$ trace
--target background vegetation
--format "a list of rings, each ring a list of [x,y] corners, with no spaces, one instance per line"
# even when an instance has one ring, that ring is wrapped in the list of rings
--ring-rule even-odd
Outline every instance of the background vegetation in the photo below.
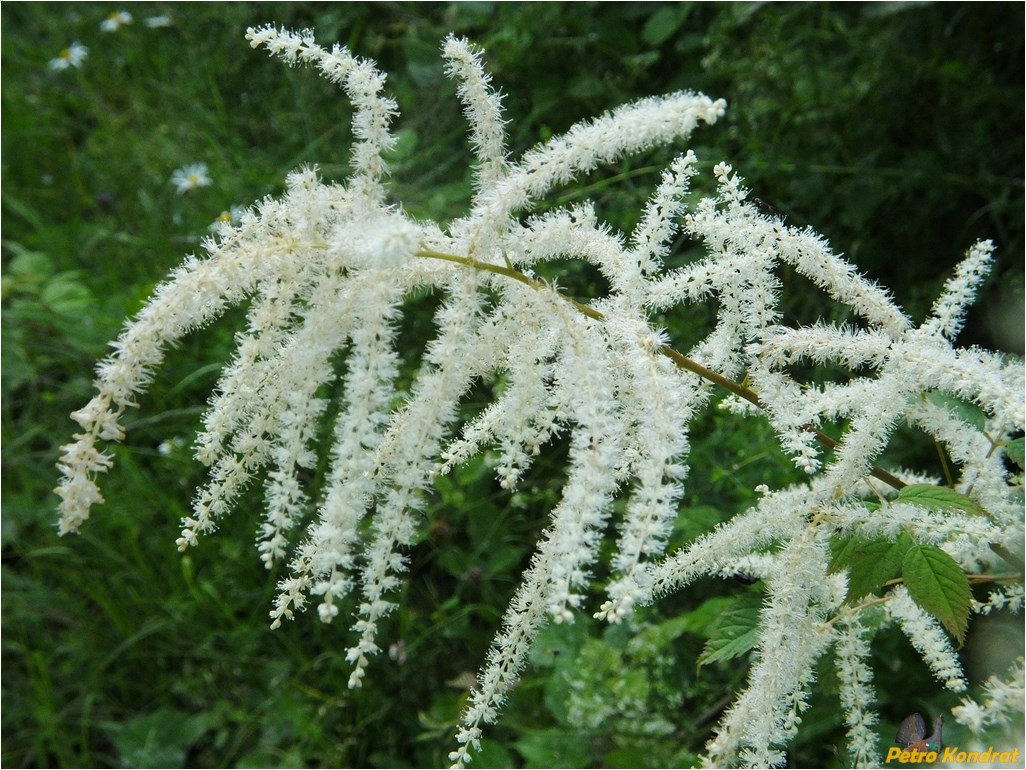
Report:
[[[411,213],[444,220],[463,211],[470,193],[464,125],[439,58],[439,42],[450,29],[482,44],[505,101],[515,151],[631,98],[685,88],[727,98],[725,123],[695,134],[700,159],[731,161],[760,198],[798,225],[813,225],[921,319],[954,261],[979,237],[995,239],[1000,263],[962,340],[1021,353],[1023,274],[1023,4],[373,3],[130,4],[133,23],[107,33],[98,26],[117,5],[6,2],[0,9],[3,85],[3,258],[2,761],[5,766],[443,766],[468,676],[477,667],[561,484],[557,445],[513,496],[500,494],[481,459],[438,481],[423,538],[411,555],[412,579],[387,635],[397,645],[377,661],[363,690],[346,691],[348,631],[307,615],[273,633],[266,626],[276,576],[263,570],[251,545],[261,500],[255,492],[218,535],[182,557],[174,549],[177,523],[202,475],[187,446],[231,339],[231,322],[197,333],[172,353],[137,415],[105,490],[108,500],[78,538],[57,539],[54,526],[56,449],[75,429],[67,415],[88,400],[93,363],[161,277],[197,244],[219,213],[279,191],[287,171],[316,162],[326,177],[343,178],[348,160],[348,109],[339,92],[312,72],[288,70],[245,44],[244,27],[269,21],[315,29],[322,44],[338,40],[380,63],[403,110],[394,165],[395,195]],[[587,619],[545,633],[502,724],[486,743],[483,766],[670,766],[691,764],[745,672],[744,664],[694,665],[725,598],[759,591],[740,582],[706,582],[644,614],[633,628],[604,629]],[[792,479],[764,424],[735,422],[713,413],[696,428],[694,469],[676,538],[681,543],[747,504],[757,483]],[[934,715],[958,702],[940,691],[897,633],[874,644],[884,746],[901,718],[915,709]],[[625,227],[672,152],[666,151],[597,173],[585,191],[608,217]],[[830,670],[824,668],[805,728],[790,754],[796,767],[848,764]],[[1022,651],[1022,620],[975,622],[965,654],[969,676],[977,683]],[[795,276],[784,276],[794,317],[811,321],[837,312],[815,304]],[[169,181],[173,169],[206,162],[213,184],[178,196]],[[412,365],[433,299],[413,300],[405,331]],[[46,64],[75,39],[90,47],[84,66],[53,73]],[[909,436],[907,451],[890,459],[940,470],[936,450]],[[575,290],[586,296],[601,287],[570,265]],[[696,319],[664,319],[681,340]],[[946,744],[967,738],[949,721]],[[143,23],[157,14],[170,17],[166,28]],[[556,204],[584,194],[570,189]]]

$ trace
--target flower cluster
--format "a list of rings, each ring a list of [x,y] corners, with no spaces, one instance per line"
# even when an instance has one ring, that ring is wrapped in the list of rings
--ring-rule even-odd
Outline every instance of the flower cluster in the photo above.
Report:
[[[851,752],[858,763],[874,763],[872,674],[867,671],[869,628],[896,622],[944,685],[959,692],[965,685],[958,659],[940,626],[902,587],[886,594],[884,621],[862,622],[874,603],[847,596],[848,574],[832,565],[831,541],[840,534],[893,540],[902,535],[939,549],[964,570],[987,570],[1000,562],[990,544],[1016,544],[1024,536],[1021,498],[1004,465],[1004,442],[1024,425],[1022,365],[991,353],[952,345],[992,255],[989,242],[974,246],[923,324],[915,325],[884,290],[862,277],[817,235],[760,213],[729,165],[715,165],[716,194],[683,204],[701,164],[690,150],[669,164],[630,236],[613,233],[586,203],[527,216],[534,201],[625,155],[678,142],[723,115],[725,103],[692,92],[644,99],[572,128],[513,160],[507,153],[501,105],[475,47],[451,36],[443,45],[448,74],[456,79],[476,154],[475,193],[467,214],[444,225],[416,220],[386,201],[386,154],[396,141],[389,127],[397,112],[377,68],[339,45],[328,51],[307,31],[294,33],[270,26],[250,29],[246,38],[292,65],[311,64],[343,89],[354,105],[352,174],[345,184],[327,184],[310,168],[292,173],[282,198],[264,200],[220,227],[202,257],[189,257],[130,323],[98,369],[97,394],[74,418],[82,428],[61,458],[61,533],[77,531],[101,496],[94,477],[112,464],[98,443],[123,440],[120,418],[149,383],[168,346],[238,303],[250,302],[234,358],[223,370],[196,443],[196,456],[211,469],[177,540],[183,550],[217,528],[249,481],[262,477],[267,505],[257,544],[266,566],[289,565],[270,615],[274,627],[313,601],[323,622],[352,613],[351,687],[362,684],[382,619],[391,612],[419,525],[422,496],[434,478],[488,447],[495,451],[498,481],[512,489],[553,434],[569,434],[568,472],[560,501],[506,612],[468,705],[451,759],[458,766],[470,761],[485,724],[494,722],[543,624],[569,622],[583,608],[617,498],[625,499],[600,618],[621,623],[640,606],[703,577],[746,572],[767,582],[747,687],[735,697],[708,746],[708,762],[777,765],[802,721],[819,659],[835,649]],[[764,413],[807,483],[762,491],[759,503],[671,554],[664,553],[685,482],[689,424],[718,395],[714,384],[728,388],[734,411]],[[960,465],[956,490],[986,515],[949,506],[927,508],[892,495],[915,475],[876,466],[897,425],[910,424],[934,436]],[[426,285],[445,297],[433,320],[437,329],[409,393],[399,390],[398,324],[405,296]],[[851,312],[850,325],[787,326],[778,307],[780,266],[789,266]],[[570,256],[588,261],[607,279],[610,291],[585,305],[534,277],[533,267]],[[686,349],[651,322],[654,313],[714,302],[716,324]],[[327,483],[312,500],[302,472],[316,464],[314,441],[327,414],[334,414]],[[503,387],[477,417],[460,425],[460,402],[472,385],[502,371]],[[836,382],[799,384],[790,369],[799,360],[832,363],[851,374]],[[670,270],[664,261],[680,235],[704,246],[706,257]],[[982,425],[970,425],[927,393],[945,394],[980,409]],[[326,385],[342,391],[338,408],[329,409]],[[847,426],[836,441],[820,430],[830,423]],[[317,511],[303,533],[296,531],[310,510]],[[340,351],[347,357],[343,375],[334,366]]]

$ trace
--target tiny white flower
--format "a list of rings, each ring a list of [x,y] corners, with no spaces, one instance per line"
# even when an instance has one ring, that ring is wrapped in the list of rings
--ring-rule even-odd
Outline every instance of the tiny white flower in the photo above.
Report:
[[[171,177],[171,181],[176,187],[177,194],[183,194],[189,190],[196,188],[210,185],[211,181],[208,175],[206,164],[201,163],[188,165],[174,171]]]
[[[172,25],[172,21],[170,17],[166,15],[158,15],[146,18],[144,23],[149,28],[160,28],[169,27]]]
[[[132,16],[128,13],[124,11],[115,11],[110,14],[100,25],[101,31],[110,32],[116,31],[119,27],[132,23]]]
[[[72,43],[69,47],[61,51],[58,57],[50,60],[48,66],[51,70],[58,71],[64,70],[70,67],[81,67],[88,54],[88,48],[77,41]]]

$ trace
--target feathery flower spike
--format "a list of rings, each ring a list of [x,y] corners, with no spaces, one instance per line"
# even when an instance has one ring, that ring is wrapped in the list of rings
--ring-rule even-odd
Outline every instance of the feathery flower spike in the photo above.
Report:
[[[691,186],[703,166],[692,150],[678,150],[628,234],[615,233],[588,202],[529,211],[554,191],[628,155],[682,142],[724,114],[725,102],[686,92],[642,99],[581,123],[516,157],[508,151],[502,105],[475,46],[451,35],[442,44],[445,72],[456,81],[474,155],[474,195],[464,215],[444,224],[414,219],[386,196],[396,107],[376,66],[338,45],[326,50],[308,29],[293,33],[270,25],[247,30],[249,43],[294,66],[309,64],[342,89],[353,106],[351,172],[343,183],[324,182],[313,167],[290,173],[283,194],[221,216],[201,255],[188,257],[126,326],[97,370],[95,396],[71,417],[81,426],[59,459],[60,534],[78,531],[103,498],[96,479],[114,464],[105,444],[125,440],[124,416],[150,384],[167,348],[237,305],[246,305],[245,321],[203,416],[194,454],[209,470],[176,539],[182,551],[216,530],[249,485],[261,485],[266,506],[255,537],[260,561],[281,573],[268,621],[275,628],[312,604],[322,622],[347,622],[354,637],[347,651],[351,688],[364,684],[384,619],[395,610],[434,478],[485,450],[493,450],[497,483],[511,491],[554,435],[567,437],[566,481],[492,642],[448,756],[456,767],[471,762],[488,725],[495,722],[545,624],[571,622],[589,606],[596,583],[605,586],[595,616],[611,623],[629,622],[638,608],[705,578],[760,580],[764,589],[747,677],[706,745],[708,764],[778,765],[803,721],[820,659],[834,649],[849,755],[859,766],[877,763],[869,641],[879,629],[897,625],[942,686],[959,693],[970,686],[946,630],[968,619],[941,617],[908,574],[879,588],[877,598],[847,597],[860,565],[837,563],[834,548],[845,537],[889,545],[910,542],[967,591],[969,571],[993,580],[1024,536],[1020,478],[1004,462],[1025,422],[1023,362],[954,342],[989,266],[992,243],[973,245],[924,322],[916,326],[885,289],[868,280],[811,230],[789,226],[759,207],[728,163],[714,164],[714,192],[698,197]],[[690,424],[720,396],[737,419],[765,419],[804,479],[789,486],[759,485],[756,503],[668,553],[689,476]],[[928,433],[956,464],[950,488],[930,487],[921,472],[879,467],[899,425]],[[781,269],[794,270],[848,312],[849,322],[793,326],[781,311]],[[428,344],[409,386],[399,334],[406,297],[426,287],[440,296]],[[978,728],[1021,706],[1022,663],[988,684],[982,703],[967,697],[951,714]],[[533,270],[570,257],[589,263],[606,279],[607,292],[586,301],[565,296]],[[653,319],[709,303],[713,322],[691,339],[675,339]],[[995,589],[987,603],[964,604],[966,616],[1022,606],[1021,580]],[[803,384],[792,373],[802,360],[826,365],[838,375]],[[179,193],[210,182],[205,166],[175,172]],[[466,395],[501,379],[486,407],[467,418]],[[703,253],[684,264],[670,246],[684,237]],[[80,66],[86,50],[73,47],[50,67]],[[912,742],[935,742],[911,722],[901,734]]]

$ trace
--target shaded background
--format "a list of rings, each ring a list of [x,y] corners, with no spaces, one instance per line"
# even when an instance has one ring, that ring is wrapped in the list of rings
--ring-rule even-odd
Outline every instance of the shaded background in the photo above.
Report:
[[[133,23],[107,34],[98,25],[117,5],[8,2],[2,6],[3,236],[2,762],[6,766],[444,766],[468,673],[476,670],[562,482],[558,442],[514,496],[500,494],[480,459],[437,482],[423,538],[411,555],[412,579],[381,643],[399,643],[374,663],[362,691],[346,691],[348,631],[307,615],[273,633],[266,628],[276,575],[264,571],[251,544],[261,501],[256,489],[218,535],[182,557],[173,546],[178,522],[202,476],[187,447],[241,314],[189,338],[170,355],[117,453],[117,471],[102,484],[108,500],[78,538],[56,538],[56,449],[75,429],[67,415],[87,401],[94,362],[168,269],[194,250],[220,212],[280,191],[285,173],[302,164],[318,164],[325,178],[345,178],[350,111],[335,87],[309,70],[290,70],[244,41],[245,27],[268,22],[315,29],[321,45],[341,42],[379,62],[401,107],[391,189],[411,214],[444,220],[463,213],[470,195],[466,129],[439,57],[439,42],[451,30],[480,42],[506,108],[513,155],[585,118],[640,96],[690,88],[729,101],[726,119],[695,134],[692,145],[707,168],[724,159],[790,224],[813,226],[921,321],[956,260],[980,237],[995,240],[999,258],[961,342],[1023,353],[1023,4],[361,3],[130,4]],[[721,598],[759,590],[708,580],[641,617],[643,632],[602,628],[588,619],[545,633],[499,727],[490,731],[482,766],[678,766],[692,763],[745,672],[744,665],[694,667]],[[767,427],[710,415],[696,425],[694,470],[674,541],[690,539],[748,503],[755,484],[789,482],[794,472],[776,452]],[[912,709],[934,714],[958,702],[939,691],[902,636],[885,634],[874,643],[882,739]],[[674,151],[659,151],[602,170],[585,184],[603,216],[626,229]],[[796,766],[847,766],[833,674],[824,667],[812,709],[789,757]],[[1022,618],[974,620],[965,662],[975,683],[1022,650]],[[787,313],[806,322],[838,313],[786,274]],[[434,298],[412,300],[404,331],[412,373]],[[213,184],[178,196],[168,181],[173,169],[206,162]],[[75,39],[90,47],[83,68],[52,73],[46,63]],[[911,437],[892,459],[939,469],[936,450]],[[598,292],[593,276],[571,264],[565,280],[584,297]],[[666,320],[681,338],[705,318]],[[167,14],[170,26],[150,28],[145,19]],[[567,189],[553,204],[582,197]]]

